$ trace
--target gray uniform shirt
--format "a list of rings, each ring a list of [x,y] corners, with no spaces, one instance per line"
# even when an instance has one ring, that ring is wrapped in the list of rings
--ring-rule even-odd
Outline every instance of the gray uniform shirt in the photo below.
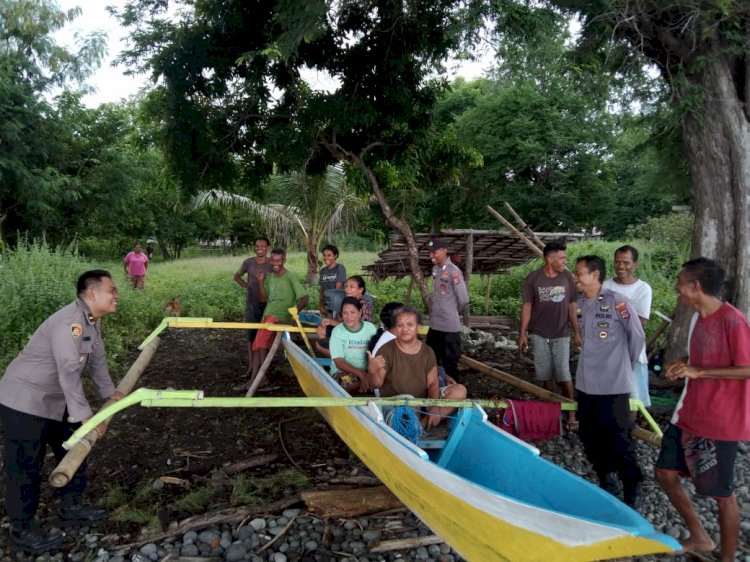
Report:
[[[589,299],[582,295],[577,299],[577,313],[583,345],[580,353],[576,375],[576,388],[588,394],[599,395],[626,394],[632,391],[632,372],[645,341],[644,332],[634,306],[624,296],[603,288],[597,297]]]
[[[88,308],[82,300],[78,299],[50,316],[39,326],[23,350],[8,366],[0,382],[0,403],[14,410],[53,420],[62,421],[67,406],[69,422],[78,422],[91,416],[92,412],[83,390],[81,376],[87,364],[98,396],[103,399],[113,394],[115,389],[109,374],[104,347],[100,334],[100,322],[92,319]]]
[[[461,271],[448,257],[442,266],[435,265],[432,270],[433,286],[433,300],[430,318],[430,328],[445,332],[459,332],[461,327],[459,313],[469,302],[468,290]]]

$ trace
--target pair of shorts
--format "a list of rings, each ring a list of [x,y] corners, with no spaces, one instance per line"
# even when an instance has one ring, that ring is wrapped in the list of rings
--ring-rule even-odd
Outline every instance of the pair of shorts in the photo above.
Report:
[[[643,403],[645,407],[651,407],[651,402],[649,392],[649,379],[648,364],[637,363],[633,370],[632,377],[633,389],[630,395],[631,398],[639,400]]]
[[[571,376],[569,364],[570,350],[570,337],[552,339],[543,337],[533,334],[528,335],[533,350],[533,354],[535,371],[535,379],[541,381],[549,380],[554,376],[556,381],[561,382],[571,381]]]
[[[715,440],[695,435],[670,424],[662,437],[662,446],[656,465],[657,469],[676,471],[684,476],[689,476],[694,483],[697,493],[703,496],[718,498],[729,497],[733,494],[734,465],[738,448],[738,442]]]
[[[440,398],[445,398],[445,394],[448,388],[452,386],[457,383],[449,383],[447,378],[447,374],[445,370],[442,366],[438,366],[439,392]]]
[[[261,321],[266,304],[267,303],[261,303],[256,306],[250,305],[246,305],[245,311],[244,322],[249,323],[257,323]],[[258,331],[257,329],[251,329],[246,332],[245,342],[253,342]]]
[[[253,351],[264,349],[270,349],[276,336],[276,332],[274,331],[263,329],[259,329],[253,342]],[[266,323],[274,324],[280,322],[278,318],[271,315],[263,318],[261,322]]]

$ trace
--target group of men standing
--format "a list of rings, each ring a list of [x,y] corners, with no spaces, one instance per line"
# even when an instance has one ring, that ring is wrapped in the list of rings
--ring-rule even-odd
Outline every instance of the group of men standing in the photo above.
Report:
[[[635,508],[643,475],[636,459],[632,435],[635,417],[630,408],[631,397],[650,406],[644,328],[650,315],[652,292],[649,285],[636,277],[639,255],[633,246],[618,247],[614,255],[615,278],[607,278],[604,260],[592,254],[577,258],[574,276],[568,270],[565,244],[554,242],[544,247],[544,267],[530,274],[524,284],[519,343],[522,352],[533,348],[536,377],[550,390],[555,390],[554,376],[566,397],[574,398],[569,367],[570,330],[579,353],[575,385],[578,419],[569,416],[568,429],[577,429],[601,487],[612,493],[617,493],[616,473],[622,482],[623,502]],[[682,544],[684,551],[712,551],[716,546],[704,527],[678,477],[691,477],[699,494],[714,498],[718,504],[722,562],[733,561],[739,538],[739,512],[734,491],[734,465],[739,441],[750,439],[750,325],[742,313],[721,298],[725,282],[725,271],[713,260],[699,257],[684,264],[676,286],[679,302],[694,309],[687,355],[666,367],[667,379],[686,378],[683,392],[668,429],[664,434],[656,468],[656,479],[688,526],[689,536]]]

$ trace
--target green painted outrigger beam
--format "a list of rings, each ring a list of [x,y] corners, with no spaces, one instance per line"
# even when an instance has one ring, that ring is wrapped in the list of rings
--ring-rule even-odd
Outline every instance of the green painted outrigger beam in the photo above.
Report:
[[[205,397],[202,390],[159,390],[140,388],[118,401],[101,410],[80,427],[63,445],[66,449],[70,449],[97,426],[118,412],[136,404],[146,407],[250,408],[299,408],[344,407],[365,406],[372,403],[382,406],[402,406],[425,407],[435,406],[448,407],[470,407],[477,405],[487,408],[505,408],[508,404],[502,400],[477,399],[473,400],[460,400],[417,398],[398,398],[352,397],[347,398],[323,397]],[[563,410],[575,410],[575,403],[560,404]]]

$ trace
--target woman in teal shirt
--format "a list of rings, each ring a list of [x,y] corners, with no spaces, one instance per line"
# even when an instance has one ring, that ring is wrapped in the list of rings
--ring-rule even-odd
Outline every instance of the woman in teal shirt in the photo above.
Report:
[[[367,371],[367,350],[370,339],[376,334],[376,328],[372,323],[362,320],[362,305],[359,299],[352,297],[347,297],[343,300],[341,310],[342,322],[333,329],[330,340],[330,349],[332,361],[331,368],[331,375],[335,377],[349,393],[364,392],[369,390]]]

